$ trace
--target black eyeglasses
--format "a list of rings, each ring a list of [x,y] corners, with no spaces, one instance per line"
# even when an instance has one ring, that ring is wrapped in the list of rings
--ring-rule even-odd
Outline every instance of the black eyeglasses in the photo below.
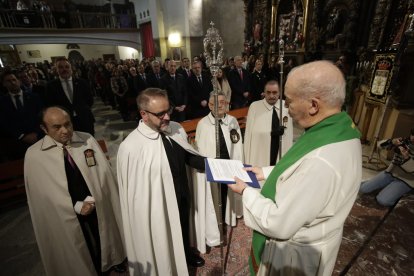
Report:
[[[174,110],[174,106],[170,106],[169,110],[163,111],[156,113],[146,110],[144,110],[144,111],[149,113],[159,118],[160,119],[165,118],[163,117],[167,114],[170,115],[172,114]]]

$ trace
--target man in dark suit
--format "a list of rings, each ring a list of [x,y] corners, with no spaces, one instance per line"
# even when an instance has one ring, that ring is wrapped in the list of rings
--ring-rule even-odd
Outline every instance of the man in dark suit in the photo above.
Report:
[[[195,61],[192,65],[193,73],[187,80],[187,85],[189,104],[187,110],[188,119],[198,118],[206,116],[210,111],[208,106],[209,96],[213,89],[212,83],[210,77],[206,73],[202,72],[202,65],[201,61]]]
[[[29,75],[26,70],[21,70],[23,71],[18,72],[18,78],[21,83],[21,89],[25,92],[33,93],[38,95],[41,100],[44,101],[45,93],[45,86],[40,84],[38,80],[33,80]]]
[[[146,73],[145,72],[144,63],[143,65],[142,63],[138,65],[137,84],[137,88],[138,96],[140,92],[144,90],[148,87],[148,77]]]
[[[5,71],[1,77],[1,82],[7,91],[7,94],[0,96],[0,135],[2,151],[0,159],[9,160],[13,160],[23,158],[26,150],[30,146],[43,136],[38,118],[43,105],[38,95],[24,91],[20,88],[21,83],[11,71]]]
[[[163,75],[163,74],[161,71],[161,66],[159,61],[155,60],[152,63],[152,71],[149,75],[148,73],[148,87],[160,88],[161,86],[160,80]]]
[[[177,73],[181,74],[182,75],[187,79],[192,75],[192,72],[190,66],[190,60],[186,57],[184,57],[181,62],[181,64],[179,68],[177,69]]]
[[[230,70],[228,78],[229,83],[232,91],[231,98],[231,109],[235,109],[244,107],[248,105],[251,95],[250,91],[251,91],[250,75],[248,71],[242,68],[242,56],[234,56],[235,69]]]
[[[174,106],[174,111],[171,116],[172,120],[179,122],[186,120],[185,111],[187,104],[188,99],[187,93],[187,89],[185,77],[180,74],[176,74],[176,65],[175,61],[170,60],[168,67],[168,73],[164,75],[161,79],[161,88],[167,91],[170,103]]]
[[[85,80],[81,79],[72,78],[72,70],[71,65],[66,58],[61,58],[56,61],[56,67],[59,78],[51,81],[47,84],[46,93],[46,104],[49,106],[57,105],[66,108],[70,114],[74,129],[75,130],[89,133],[94,136],[94,124],[95,120],[91,110],[91,107],[93,103],[93,97],[88,84]]]

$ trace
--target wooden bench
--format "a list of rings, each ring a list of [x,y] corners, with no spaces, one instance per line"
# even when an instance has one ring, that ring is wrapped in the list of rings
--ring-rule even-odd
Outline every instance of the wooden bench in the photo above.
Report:
[[[26,201],[25,189],[24,182],[24,159],[19,159],[19,160],[4,162],[6,163],[0,163],[0,210],[3,211],[7,209],[11,208],[21,203]]]
[[[182,122],[181,124],[187,133],[189,142],[194,142],[196,129],[198,122],[203,118],[197,118],[191,120]],[[233,116],[237,119],[241,129],[244,129],[246,125],[246,119],[248,111],[248,107],[244,107],[246,108],[237,109],[229,111],[228,114],[232,115]]]

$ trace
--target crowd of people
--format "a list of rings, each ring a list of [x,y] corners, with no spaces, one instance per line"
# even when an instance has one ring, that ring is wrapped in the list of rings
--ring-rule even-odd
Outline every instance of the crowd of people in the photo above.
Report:
[[[36,118],[35,113],[43,107],[56,104],[61,105],[69,109],[74,125],[75,130],[84,131],[94,135],[93,125],[94,121],[93,115],[90,110],[94,96],[101,98],[104,103],[119,111],[124,121],[140,119],[135,98],[145,89],[153,87],[163,89],[167,91],[170,103],[174,106],[173,120],[180,122],[190,119],[203,117],[209,113],[208,101],[210,93],[213,89],[210,72],[206,65],[204,57],[200,55],[192,59],[184,58],[180,61],[180,66],[174,61],[167,58],[162,62],[152,58],[145,58],[141,61],[136,60],[105,61],[100,59],[85,61],[63,61],[59,59],[51,63],[47,62],[32,64],[24,63],[16,68],[3,68],[0,91],[0,102],[10,109],[15,102],[15,96],[11,101],[9,96],[11,89],[22,95],[22,110],[26,112],[24,117]],[[263,57],[250,58],[250,63],[242,62],[247,58],[239,56],[227,59],[217,75],[218,90],[224,94],[228,103],[228,110],[247,106],[251,103],[264,97],[263,91],[265,83],[269,80],[278,80],[278,71],[267,66],[263,67]],[[19,122],[14,125],[17,130],[11,130],[6,114],[7,108],[1,110],[0,129],[1,136],[8,145],[12,145],[22,150],[11,152],[1,152],[0,160],[4,161],[21,158],[26,148],[42,137],[42,132],[34,120],[30,123],[21,118],[14,116]],[[16,86],[11,88],[2,77],[9,73],[16,78]],[[25,96],[35,99],[33,109],[23,103]],[[34,130],[38,134],[36,140],[32,134]],[[56,90],[60,93],[50,92]]]
[[[11,137],[29,147],[25,157],[25,184],[34,229],[46,272],[51,275],[91,275],[125,270],[123,263],[126,258],[130,275],[188,275],[188,266],[203,267],[204,261],[198,254],[207,252],[206,247],[221,245],[219,217],[223,217],[225,224],[232,228],[242,215],[247,226],[253,229],[252,252],[249,260],[251,275],[299,274],[326,275],[332,273],[342,237],[343,224],[351,209],[360,188],[362,169],[360,134],[351,118],[341,110],[345,97],[345,81],[343,73],[335,64],[327,61],[312,62],[293,68],[287,78],[285,86],[285,100],[280,99],[278,77],[264,68],[260,58],[248,65],[240,55],[229,60],[218,72],[218,101],[213,101],[211,76],[202,57],[184,58],[178,69],[176,61],[166,59],[163,64],[156,60],[108,62],[97,60],[72,64],[65,58],[56,59],[53,68],[28,65],[17,72],[5,70],[0,78],[5,90],[0,102],[2,139]],[[94,95],[101,97],[105,103],[118,109],[125,120],[139,119],[139,124],[120,145],[117,157],[117,179],[113,175],[109,164],[94,138],[94,119],[91,109]],[[255,166],[245,169],[254,173],[261,184],[261,189],[254,189],[236,177],[235,184],[226,185],[207,182],[205,172],[205,157],[215,157],[215,125],[218,120],[219,126],[220,159],[238,159]],[[244,140],[236,119],[227,113],[230,109],[249,106]],[[195,145],[189,144],[186,133],[179,122],[202,116],[197,126]],[[404,141],[400,139],[390,142],[400,147],[400,165],[411,159],[413,132],[405,147],[399,146]],[[293,120],[306,132],[293,144]],[[34,121],[38,112],[42,121],[38,127]],[[223,204],[221,214],[217,207],[220,196]]]

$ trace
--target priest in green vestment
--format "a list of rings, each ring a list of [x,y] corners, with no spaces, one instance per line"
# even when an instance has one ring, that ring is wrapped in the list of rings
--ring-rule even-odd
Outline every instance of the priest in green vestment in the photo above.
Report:
[[[329,61],[316,61],[297,67],[289,73],[285,87],[286,105],[290,115],[305,131],[275,167],[250,168],[258,178],[266,182],[261,190],[249,187],[236,177],[236,184],[228,185],[233,191],[242,194],[243,210],[246,225],[253,229],[252,249],[249,264],[252,275],[331,275],[334,268],[336,258],[341,242],[344,222],[350,211],[356,198],[361,180],[361,156],[360,133],[350,117],[341,110],[345,95],[345,80],[340,70]]]

